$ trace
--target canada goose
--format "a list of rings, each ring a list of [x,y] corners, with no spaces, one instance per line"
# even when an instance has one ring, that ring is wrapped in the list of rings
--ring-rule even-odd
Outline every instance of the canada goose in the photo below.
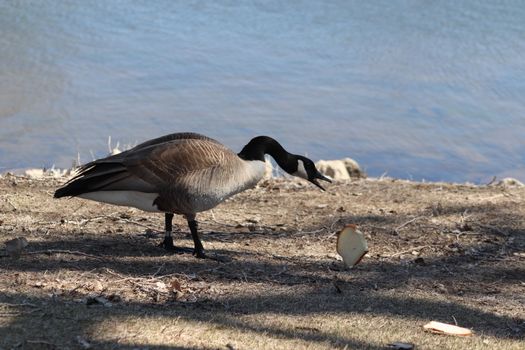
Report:
[[[166,249],[177,252],[187,252],[188,250],[174,246],[171,235],[173,215],[177,214],[185,216],[194,242],[193,254],[200,258],[206,258],[198,233],[196,218],[197,213],[211,209],[229,197],[254,186],[262,179],[265,169],[265,154],[271,155],[280,167],[288,173],[308,180],[324,191],[317,179],[332,182],[317,170],[313,162],[305,157],[288,153],[278,142],[268,136],[259,136],[254,138],[237,154],[214,139],[195,133],[175,133],[144,142],[122,153],[93,161],[80,167],[78,174],[55,192],[54,197],[74,196],[86,199],[118,205],[134,207],[145,211],[165,213],[165,236],[162,244]]]

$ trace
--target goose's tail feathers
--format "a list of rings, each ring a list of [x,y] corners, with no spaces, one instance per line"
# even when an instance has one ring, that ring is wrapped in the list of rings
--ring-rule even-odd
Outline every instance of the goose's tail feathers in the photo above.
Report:
[[[70,180],[62,187],[56,190],[54,194],[54,198],[59,198],[67,196],[77,196],[85,193],[103,190],[108,186],[129,177],[126,167],[119,163],[97,163],[93,162],[85,165],[80,168],[77,175]]]

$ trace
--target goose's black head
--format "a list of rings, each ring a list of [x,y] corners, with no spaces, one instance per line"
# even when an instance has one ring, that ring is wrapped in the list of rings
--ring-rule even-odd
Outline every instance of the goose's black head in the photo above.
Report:
[[[331,179],[320,173],[315,166],[313,161],[303,156],[297,155],[292,155],[289,164],[293,167],[289,169],[283,169],[292,175],[303,178],[314,184],[322,190],[325,191],[325,189],[319,184],[318,180],[326,181],[332,183]]]
[[[313,161],[303,156],[291,154],[284,149],[277,141],[270,137],[266,136],[259,136],[252,139],[241,151],[238,155],[241,158],[245,160],[255,160],[264,161],[264,154],[270,154],[281,168],[291,175],[303,178],[309,181],[324,191],[325,189],[319,184],[318,180],[321,180],[331,182],[329,178],[320,173],[316,168]]]

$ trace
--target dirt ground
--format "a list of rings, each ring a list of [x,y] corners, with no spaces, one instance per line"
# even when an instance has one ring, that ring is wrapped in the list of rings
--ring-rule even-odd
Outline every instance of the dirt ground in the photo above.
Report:
[[[22,236],[30,243],[20,257],[0,256],[0,349],[387,349],[390,342],[414,343],[417,349],[525,349],[525,191],[524,187],[455,185],[440,183],[419,183],[388,179],[365,179],[328,185],[326,193],[300,180],[269,180],[198,217],[206,251],[228,258],[227,262],[169,254],[157,246],[162,239],[163,215],[76,199],[52,199],[52,194],[62,180],[35,180],[7,175],[0,178],[0,243]],[[347,271],[335,251],[336,231],[349,223],[356,223],[367,238],[370,251],[357,267]],[[470,328],[476,333],[471,337],[456,337],[425,333],[422,326],[433,319]],[[193,247],[185,221],[180,217],[175,220],[177,244]]]

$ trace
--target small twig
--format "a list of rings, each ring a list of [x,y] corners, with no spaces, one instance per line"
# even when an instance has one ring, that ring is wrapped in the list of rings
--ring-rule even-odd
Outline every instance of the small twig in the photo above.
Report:
[[[0,302],[0,306],[3,305],[9,306],[12,307],[17,307],[24,306],[37,308],[39,307],[35,304],[29,303],[14,303]]]
[[[506,237],[507,237],[511,234],[505,231],[499,228],[491,225],[479,223],[477,223],[477,225],[483,228],[491,229],[492,230],[497,233]]]
[[[123,280],[132,279],[136,277],[126,277],[122,275],[117,273],[106,267],[106,268],[103,269],[107,270],[105,271],[115,276],[122,278]]]
[[[84,207],[84,204],[80,204],[77,208],[72,211],[72,213],[75,213],[83,207]]]
[[[36,312],[41,311],[41,308],[34,308],[34,309],[26,311],[22,311],[4,312],[0,312],[0,317],[14,317],[23,315],[27,315],[32,314]]]
[[[44,344],[49,345],[55,348],[56,346],[56,345],[50,342],[45,341],[41,340],[26,340],[27,343],[32,344]]]
[[[223,226],[236,228],[237,226],[238,225],[234,225],[220,222],[213,219],[209,220],[203,220],[199,221],[199,223],[210,224],[210,223],[219,225]]]
[[[164,267],[166,263],[163,263],[158,269],[151,277],[153,279],[157,276]]]
[[[411,253],[412,251],[416,251],[435,246],[436,245],[423,245],[425,246],[420,246],[411,248],[407,250],[395,253],[387,256],[383,256],[383,257],[390,258],[396,257],[407,253]]]
[[[125,276],[115,272],[108,268],[105,268],[106,272],[115,276],[120,277],[120,279],[118,280],[110,281],[115,283],[127,281],[131,281],[133,284],[133,281],[144,281],[151,282],[154,280],[160,280],[167,277],[177,276],[178,277],[182,277],[190,280],[194,278],[182,273],[175,273],[158,276],[152,277],[153,276],[135,277],[125,277]],[[160,272],[160,268],[155,274],[156,275]]]
[[[280,271],[271,275],[273,277],[279,276],[280,275],[287,271],[287,266],[285,265]]]
[[[408,225],[414,222],[419,219],[425,217],[423,216],[416,216],[418,217],[414,217],[414,218],[407,221],[402,224],[394,229],[395,232],[398,233],[399,233],[398,231]]]
[[[10,200],[10,199],[6,197],[6,199],[7,203],[11,205],[16,212],[18,209]]]
[[[498,176],[493,176],[493,177],[486,185],[486,186],[490,186],[491,185],[496,181],[497,177]]]
[[[78,251],[63,250],[57,249],[50,249],[48,250],[37,251],[25,252],[21,254],[24,255],[31,255],[48,254],[46,255],[55,254],[66,254],[83,256],[96,259],[103,260],[104,258],[105,257],[88,254]]]
[[[122,218],[118,218],[118,219],[126,222],[129,223],[139,226],[149,229],[153,231],[162,231],[158,228],[154,228],[149,225],[143,224],[136,221],[134,221],[130,219]]]
[[[306,234],[314,234],[319,233],[327,229],[324,227],[321,228],[313,231],[300,231],[297,233],[302,235]]]
[[[102,216],[89,217],[91,218],[76,220],[64,220],[64,223],[68,224],[72,224],[80,226],[83,226],[88,223],[92,221],[97,220],[103,218],[114,218],[110,215],[100,215]]]
[[[330,231],[333,231],[333,229],[336,223],[337,223],[341,220],[339,219],[335,219],[337,220],[334,220],[330,226]]]

